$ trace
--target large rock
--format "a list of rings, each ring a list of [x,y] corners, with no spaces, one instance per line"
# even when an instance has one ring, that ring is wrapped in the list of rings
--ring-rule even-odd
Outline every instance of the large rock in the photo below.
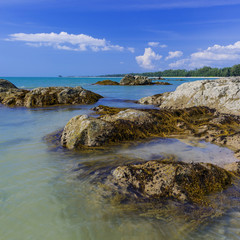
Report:
[[[94,147],[102,145],[103,143],[107,141],[108,137],[112,134],[113,126],[113,125],[105,121],[84,115],[80,115],[73,118],[68,122],[64,129],[62,134],[61,141],[62,146],[63,146],[69,149],[76,149],[82,147],[80,146]]]
[[[206,196],[212,193],[222,190],[231,184],[231,176],[227,171],[212,164],[200,163],[192,164],[194,163],[185,163],[177,161],[149,161],[143,164],[136,164],[121,166],[117,167],[108,178],[105,184],[109,186],[114,191],[126,198],[147,199],[155,201],[161,200],[172,199],[183,202],[190,202],[202,204],[206,204],[207,202]]]
[[[0,103],[9,106],[24,106],[29,108],[32,107],[42,107],[55,105],[78,104],[91,104],[97,102],[103,96],[84,89],[81,87],[55,87],[37,88],[30,91],[29,90],[17,89],[15,86],[10,88],[5,88],[1,91],[0,89]]]
[[[6,89],[4,90],[11,89],[17,89],[17,87],[13,84],[7,80],[3,79],[0,79],[0,92],[2,88],[3,89]]]
[[[169,93],[165,93],[161,95],[143,98],[138,101],[141,103],[148,104],[156,104],[163,108],[167,108],[180,109],[197,106],[204,106],[215,109],[221,113],[225,113],[229,114],[240,115],[240,77],[231,77],[227,78],[223,78],[214,80],[203,80],[185,83],[181,85],[173,92]]]
[[[236,157],[240,159],[240,135],[239,131],[240,121],[240,117],[230,115],[220,114],[215,111],[205,107],[195,107],[187,109],[176,110],[168,109],[163,109],[159,110],[155,109],[147,109],[143,110],[131,109],[121,109],[102,106],[94,108],[100,116],[96,118],[84,116],[84,117],[79,116],[71,119],[64,129],[62,137],[62,145],[70,149],[100,146],[106,146],[113,143],[120,143],[125,141],[129,141],[145,139],[149,137],[169,137],[178,135],[193,136],[214,143],[227,146],[236,152]],[[81,141],[83,137],[88,140]]]
[[[148,124],[153,123],[153,118],[149,113],[138,110],[132,109],[128,109],[113,115],[108,115],[104,116],[99,119],[85,115],[80,115],[75,117],[70,120],[64,128],[61,139],[61,143],[63,147],[70,149],[76,149],[86,147],[95,147],[105,145],[112,142],[120,142],[125,140],[132,139],[139,137],[140,133],[137,132],[137,129]]]
[[[120,84],[121,85],[153,85],[152,80],[147,77],[142,76],[126,75],[125,77],[121,79]]]

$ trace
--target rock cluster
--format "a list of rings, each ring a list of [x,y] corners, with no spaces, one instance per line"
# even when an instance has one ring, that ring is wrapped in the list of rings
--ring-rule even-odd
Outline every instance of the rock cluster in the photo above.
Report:
[[[220,113],[224,113],[236,115],[240,115],[240,77],[231,77],[227,78],[223,78],[214,80],[203,80],[185,83],[179,86],[174,92],[161,94],[150,97],[146,97],[139,100],[139,103],[144,104],[153,104],[158,105],[162,108],[182,109],[185,108],[197,106],[203,106],[215,109]]]
[[[37,88],[30,91],[30,90],[19,89],[15,86],[6,80],[0,80],[0,103],[9,106],[22,106],[30,108],[31,107],[42,107],[55,105],[78,104],[91,104],[97,102],[103,96],[84,89],[81,87],[55,87]]]

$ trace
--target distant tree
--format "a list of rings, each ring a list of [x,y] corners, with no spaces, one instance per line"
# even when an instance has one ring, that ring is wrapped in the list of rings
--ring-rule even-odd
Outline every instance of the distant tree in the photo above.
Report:
[[[231,75],[234,76],[240,76],[240,64],[236,65],[234,65],[231,69]]]

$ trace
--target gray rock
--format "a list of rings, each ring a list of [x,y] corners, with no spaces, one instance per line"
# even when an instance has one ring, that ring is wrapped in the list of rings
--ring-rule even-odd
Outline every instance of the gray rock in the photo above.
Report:
[[[110,135],[112,134],[113,126],[112,124],[102,120],[87,116],[88,115],[82,115],[74,117],[67,123],[67,124],[64,129],[62,134],[61,141],[62,146],[67,148],[70,149],[75,149],[83,147],[81,146],[94,147],[99,146],[106,142]]]
[[[67,124],[64,128],[63,133],[61,138],[61,142],[62,146],[71,149],[76,149],[86,147],[92,147],[101,146],[111,141],[113,142],[118,140],[116,136],[123,134],[123,130],[127,132],[128,125],[131,121],[135,126],[139,126],[142,124],[147,124],[153,121],[152,117],[149,113],[133,109],[128,109],[117,114],[113,115],[106,115],[99,119],[97,118],[90,117],[86,115],[80,115],[72,118]],[[120,129],[124,127],[126,129]]]
[[[203,80],[185,83],[181,85],[173,92],[160,95],[158,97],[154,96],[140,99],[139,102],[146,104],[158,104],[162,108],[166,108],[179,109],[192,107],[197,106],[204,106],[216,109],[218,112],[223,113],[238,115],[240,115],[240,77],[231,77],[227,78],[222,78],[214,80]]]

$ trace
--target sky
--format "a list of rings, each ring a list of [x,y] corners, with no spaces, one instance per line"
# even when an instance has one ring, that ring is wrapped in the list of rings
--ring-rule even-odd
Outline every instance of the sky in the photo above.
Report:
[[[162,71],[166,69],[193,69],[205,66],[218,67],[227,67],[240,63],[240,0],[116,0],[6,0],[0,0],[0,76],[91,76],[120,73]]]

